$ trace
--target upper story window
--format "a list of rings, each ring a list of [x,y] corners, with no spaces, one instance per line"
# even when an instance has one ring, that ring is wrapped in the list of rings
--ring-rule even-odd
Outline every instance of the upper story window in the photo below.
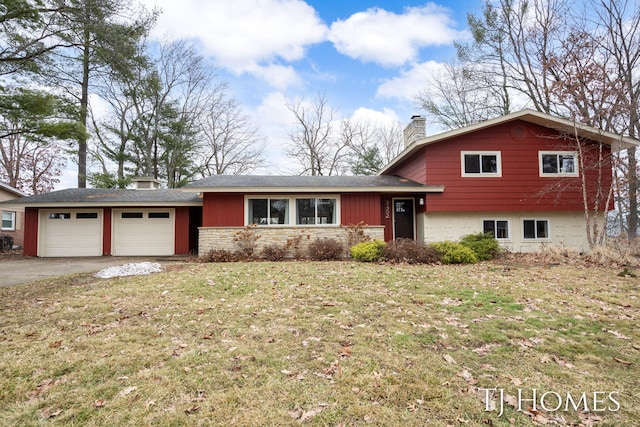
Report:
[[[501,153],[498,151],[477,151],[473,152],[467,151],[461,151],[461,164],[462,176],[472,177],[476,177],[480,176],[485,177],[501,177]]]
[[[577,163],[577,152],[541,152],[539,154],[539,164],[540,176],[554,177],[565,176],[578,176]]]
[[[259,199],[248,199],[248,224],[267,225],[278,225],[289,224],[289,199],[275,198],[265,198]]]
[[[16,212],[4,211],[2,212],[1,221],[1,226],[0,228],[3,230],[10,230],[12,231],[16,229]]]

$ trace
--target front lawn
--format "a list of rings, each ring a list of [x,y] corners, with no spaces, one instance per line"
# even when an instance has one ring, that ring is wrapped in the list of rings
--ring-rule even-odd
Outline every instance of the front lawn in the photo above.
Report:
[[[639,278],[617,276],[620,269],[570,266],[534,266],[493,262],[462,266],[391,265],[348,262],[264,262],[178,265],[161,274],[104,280],[83,274],[26,285],[0,288],[0,425],[120,425],[314,425],[493,426],[564,425],[632,426],[640,419],[640,301]]]

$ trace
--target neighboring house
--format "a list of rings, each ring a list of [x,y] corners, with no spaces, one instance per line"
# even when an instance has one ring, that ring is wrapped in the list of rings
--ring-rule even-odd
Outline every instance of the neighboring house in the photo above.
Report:
[[[0,208],[0,236],[11,236],[13,240],[13,246],[22,246],[24,238],[24,207],[20,205],[12,205],[5,203]],[[0,202],[10,201],[27,196],[26,194],[19,190],[4,183],[0,182]],[[7,248],[0,248],[0,250]]]
[[[578,250],[588,250],[584,218],[583,181],[588,200],[597,193],[596,181],[606,189],[611,185],[612,173],[611,152],[639,145],[637,141],[529,110],[525,110],[464,128],[426,137],[423,118],[415,117],[405,131],[406,148],[376,176],[214,176],[189,184],[181,190],[105,190],[71,189],[22,199],[26,210],[25,254],[43,256],[112,255],[164,255],[196,252],[202,255],[213,249],[235,250],[237,243],[234,239],[247,227],[258,237],[256,248],[299,240],[302,245],[318,238],[337,238],[346,241],[350,225],[359,225],[371,238],[389,241],[400,237],[427,242],[458,239],[466,234],[484,232],[492,233],[504,247],[517,252],[537,251],[544,245],[562,245]],[[602,201],[599,207],[601,221],[613,204]],[[588,167],[581,170],[578,159],[582,152]],[[571,135],[578,135],[580,146]]]

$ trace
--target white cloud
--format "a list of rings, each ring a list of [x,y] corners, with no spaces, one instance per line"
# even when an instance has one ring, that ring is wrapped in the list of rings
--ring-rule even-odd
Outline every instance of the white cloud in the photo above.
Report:
[[[371,109],[363,107],[360,107],[354,111],[351,117],[354,121],[359,121],[375,123],[382,125],[392,125],[395,123],[400,121],[398,115],[394,110],[386,108],[381,111]]]
[[[289,76],[293,71],[277,65],[278,61],[295,61],[304,57],[306,47],[325,40],[328,29],[313,8],[301,0],[209,0],[205,1],[191,0],[143,0],[148,7],[158,6],[162,11],[152,35],[159,40],[165,37],[196,40],[203,54],[214,58],[217,65],[238,74],[247,73],[256,74],[260,77],[271,77],[274,69],[286,70]],[[287,80],[296,82],[290,76]],[[283,84],[281,79],[277,84]]]
[[[347,19],[337,21],[332,24],[329,38],[334,44],[338,51],[352,58],[367,62],[374,62],[387,66],[399,66],[416,59],[421,47],[447,45],[463,35],[453,28],[455,23],[450,16],[451,11],[435,4],[430,3],[422,7],[412,7],[406,8],[403,14],[397,14],[378,8],[372,8],[362,12],[355,13]]]
[[[394,98],[414,101],[419,92],[423,90],[434,75],[442,73],[446,65],[433,61],[428,61],[423,63],[414,65],[410,69],[402,71],[399,76],[386,80],[377,88],[376,96],[384,98]]]

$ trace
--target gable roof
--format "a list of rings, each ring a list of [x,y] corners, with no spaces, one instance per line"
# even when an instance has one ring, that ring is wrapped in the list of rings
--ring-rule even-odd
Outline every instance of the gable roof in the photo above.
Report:
[[[552,129],[572,134],[576,132],[581,137],[609,145],[615,150],[621,150],[640,145],[640,141],[627,137],[604,131],[566,119],[560,118],[530,109],[526,109],[521,111],[488,120],[465,127],[418,139],[407,147],[388,164],[377,173],[382,174],[406,159],[425,146],[436,143],[512,121],[520,120]]]
[[[233,175],[216,175],[191,183],[183,187],[184,191],[198,192],[235,193],[297,193],[326,192],[335,193],[356,192],[360,193],[365,192],[423,193],[428,192],[442,192],[445,187],[436,185],[426,185],[407,179],[395,176],[277,176]]]
[[[70,188],[26,197],[22,199],[12,201],[13,204],[17,204],[34,207],[95,207],[105,205],[116,207],[137,206],[152,206],[163,205],[182,206],[201,205],[201,200],[197,195],[184,192],[180,190],[147,190],[111,189]]]
[[[0,189],[4,190],[8,192],[17,197],[25,197],[28,195],[27,194],[7,184],[0,182]]]

